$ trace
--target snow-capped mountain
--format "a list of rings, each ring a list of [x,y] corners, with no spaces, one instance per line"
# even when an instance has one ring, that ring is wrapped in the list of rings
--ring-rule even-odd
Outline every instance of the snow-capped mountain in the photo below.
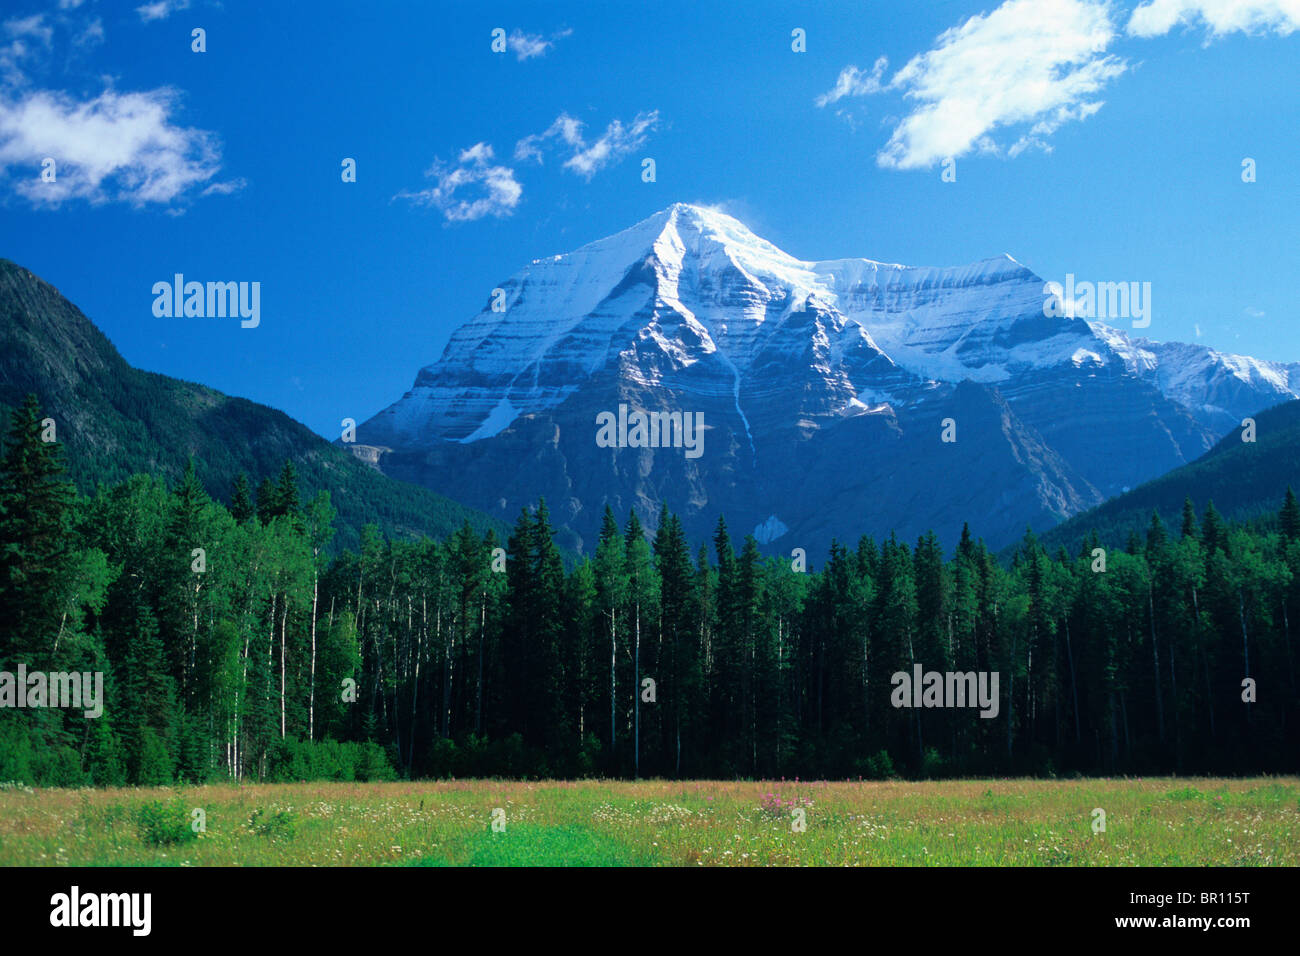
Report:
[[[921,268],[857,259],[812,262],[795,259],[718,210],[677,203],[621,233],[527,266],[487,296],[482,311],[453,334],[439,362],[422,369],[409,393],[358,428],[358,442],[378,450],[379,468],[509,518],[542,494],[576,546],[590,545],[606,502],[622,515],[633,504],[652,528],[661,502],[680,513],[698,537],[723,513],[735,530],[780,548],[817,547],[864,532],[914,535],[931,528],[950,539],[969,518],[996,546],[1023,532],[1027,522],[1040,529],[1197,456],[1245,415],[1296,396],[1300,368],[1214,352],[1199,346],[1149,342],[1086,319],[1045,315],[1044,281],[1008,255],[957,268]],[[703,415],[703,453],[688,458],[681,448],[636,447],[636,411]],[[632,437],[610,444],[597,436],[601,413],[618,418],[621,437],[632,414]]]

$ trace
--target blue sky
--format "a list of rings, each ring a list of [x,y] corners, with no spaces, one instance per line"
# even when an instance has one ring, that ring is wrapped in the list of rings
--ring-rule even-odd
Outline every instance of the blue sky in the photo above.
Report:
[[[954,265],[1007,252],[1049,280],[1150,281],[1153,321],[1143,334],[1277,360],[1300,361],[1295,285],[1300,257],[1300,5],[1293,0],[1031,0],[997,2],[745,4],[485,4],[384,3],[300,5],[160,0],[139,6],[92,0],[8,0],[0,20],[0,254],[34,270],[80,306],[135,366],[197,381],[280,408],[332,439],[345,415],[362,421],[399,397],[501,280],[524,265],[622,229],[677,200],[718,205],[788,252],[805,260],[857,256],[922,265]],[[228,319],[155,318],[151,287],[180,271],[187,279],[261,282],[261,324],[254,330]],[[341,182],[343,158],[357,159],[357,182]],[[55,158],[56,182],[41,181],[43,158]],[[943,159],[955,157],[956,182],[942,182]],[[643,158],[655,159],[656,182],[642,182]],[[506,53],[493,53],[493,29],[506,31]],[[193,29],[205,30],[206,52],[191,51]],[[1255,160],[1256,182],[1241,181],[1244,158]],[[806,53],[792,50],[794,29],[805,30]]]

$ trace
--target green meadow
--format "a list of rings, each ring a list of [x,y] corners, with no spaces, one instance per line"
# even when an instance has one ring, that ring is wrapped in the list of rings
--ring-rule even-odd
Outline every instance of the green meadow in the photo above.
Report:
[[[112,865],[227,866],[323,865],[510,866],[1018,865],[1033,866],[1239,865],[1294,866],[1300,863],[1300,778],[1246,779],[971,780],[930,782],[516,781],[480,780],[431,782],[221,785],[179,789],[33,789],[6,784],[0,791],[0,866]]]

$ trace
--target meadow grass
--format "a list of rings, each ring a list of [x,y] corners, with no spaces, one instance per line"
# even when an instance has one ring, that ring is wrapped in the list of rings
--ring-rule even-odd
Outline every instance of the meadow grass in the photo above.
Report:
[[[517,781],[483,780],[381,783],[319,783],[106,790],[0,789],[0,865],[188,865],[192,866],[341,865],[743,865],[1103,865],[1300,865],[1300,777],[1245,779],[970,780],[925,782]],[[189,825],[195,807],[204,810],[206,830],[196,835]],[[1093,808],[1105,810],[1105,833],[1093,833]],[[504,810],[504,832],[492,831],[495,808]],[[807,830],[795,832],[794,807],[802,808]]]

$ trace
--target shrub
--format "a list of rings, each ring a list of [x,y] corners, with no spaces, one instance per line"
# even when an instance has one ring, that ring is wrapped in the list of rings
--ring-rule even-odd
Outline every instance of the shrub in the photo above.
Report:
[[[143,786],[155,786],[172,784],[174,777],[174,770],[172,758],[163,741],[152,728],[147,727],[141,732],[139,763],[136,782]]]
[[[269,752],[267,779],[274,782],[303,782],[317,780],[344,781],[379,781],[396,779],[396,773],[382,746],[374,742],[298,741],[285,739],[277,742]]]
[[[269,814],[265,813],[262,808],[257,808],[252,814],[248,822],[249,829],[258,834],[272,839],[292,839],[295,833],[296,818],[292,811],[287,809],[279,810]]]
[[[0,722],[0,779],[37,782],[34,770],[34,756],[29,737],[25,728],[16,721],[10,722]]]
[[[930,747],[925,750],[921,766],[921,777],[928,779],[937,779],[946,775],[946,767],[945,760],[936,748]]]
[[[430,745],[428,757],[428,776],[436,778],[448,778],[456,775],[459,766],[462,762],[457,746],[451,739],[439,737]]]
[[[398,776],[380,744],[370,740],[358,745],[361,749],[360,758],[357,763],[356,775],[358,780],[366,782],[387,781],[395,780]]]
[[[881,749],[878,753],[868,758],[866,762],[866,775],[871,779],[880,780],[893,779],[898,776],[891,757],[887,750]]]
[[[143,842],[152,846],[159,846],[183,843],[197,839],[197,834],[191,826],[190,811],[178,797],[166,802],[158,800],[146,802],[138,809],[136,819],[138,833]]]

